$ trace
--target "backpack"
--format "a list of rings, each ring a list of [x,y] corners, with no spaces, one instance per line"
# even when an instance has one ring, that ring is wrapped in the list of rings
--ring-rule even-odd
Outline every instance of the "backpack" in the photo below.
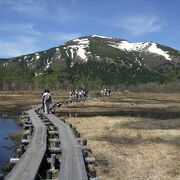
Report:
[[[52,100],[51,99],[51,95],[48,93],[47,92],[44,96],[44,100],[45,102],[49,102],[49,104]]]

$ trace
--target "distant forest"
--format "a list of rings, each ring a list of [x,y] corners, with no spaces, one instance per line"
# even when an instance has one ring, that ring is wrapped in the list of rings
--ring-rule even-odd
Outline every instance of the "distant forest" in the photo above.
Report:
[[[71,89],[85,87],[91,89],[99,89],[103,87],[109,87],[113,89],[128,89],[134,91],[148,91],[175,92],[179,92],[180,87],[180,83],[177,79],[177,74],[173,73],[169,74],[169,78],[158,73],[155,73],[144,68],[140,70],[133,69],[129,69],[124,67],[119,67],[113,64],[105,63],[101,63],[93,61],[86,62],[88,63],[74,65],[73,67],[57,67],[51,68],[43,72],[39,75],[35,76],[35,73],[28,69],[24,69],[17,64],[0,68],[0,90],[40,90],[46,88],[54,90],[63,89]]]

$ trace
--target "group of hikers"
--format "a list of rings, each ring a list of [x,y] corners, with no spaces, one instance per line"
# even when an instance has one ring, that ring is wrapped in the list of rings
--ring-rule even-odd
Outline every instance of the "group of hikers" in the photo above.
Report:
[[[70,90],[69,95],[70,102],[71,101],[73,101],[81,99],[86,99],[88,96],[88,89],[85,88],[83,89]],[[49,114],[50,113],[50,109],[49,106],[52,102],[52,99],[51,95],[49,91],[49,89],[45,89],[43,94],[42,97],[42,103],[43,109],[45,113],[45,114]],[[100,90],[102,91],[100,93],[102,98],[103,97],[109,97],[111,96],[111,92],[110,88],[105,88]]]
[[[101,97],[110,97],[111,95],[111,89],[109,88],[105,88],[100,90],[102,91],[100,93]]]
[[[88,96],[88,89],[84,88],[84,89],[77,90],[79,89],[74,90],[70,90],[69,94],[69,98],[72,102],[73,101],[81,99],[86,99]],[[49,114],[50,113],[50,109],[49,106],[52,102],[52,98],[50,93],[49,90],[50,89],[45,89],[43,94],[42,96],[42,100],[43,112],[44,110],[45,114]]]
[[[78,90],[80,89],[72,90],[70,90],[69,95],[69,99],[72,101],[82,99],[86,99],[88,96],[88,89],[85,88],[83,89]]]

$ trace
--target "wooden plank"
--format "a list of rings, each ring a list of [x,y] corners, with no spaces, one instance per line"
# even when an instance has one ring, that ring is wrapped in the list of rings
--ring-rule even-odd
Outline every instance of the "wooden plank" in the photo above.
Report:
[[[60,173],[58,178],[61,180],[88,180],[84,161],[81,147],[77,141],[70,127],[59,119],[59,118],[52,114],[49,114],[45,116],[52,122],[52,124],[58,128],[60,142],[61,142],[62,149],[61,164],[60,169]]]
[[[35,131],[33,136],[32,141],[28,148],[22,156],[18,162],[12,170],[5,178],[5,180],[34,180],[36,176],[38,170],[44,156],[46,150],[47,130],[46,126],[44,125],[38,116],[35,112],[35,109],[33,109],[28,111],[29,116],[33,124]]]

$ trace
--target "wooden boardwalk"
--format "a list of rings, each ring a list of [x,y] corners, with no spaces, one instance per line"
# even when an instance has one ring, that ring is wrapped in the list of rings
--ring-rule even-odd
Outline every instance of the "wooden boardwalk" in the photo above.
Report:
[[[45,116],[53,123],[51,124],[55,125],[58,129],[59,135],[62,148],[61,164],[60,169],[60,173],[58,179],[63,180],[88,180],[85,164],[82,152],[82,148],[80,144],[77,141],[70,127],[53,114],[49,114]]]
[[[83,154],[82,147],[78,141],[69,125],[63,122],[61,118],[59,118],[52,114],[45,115],[42,110],[42,106],[37,106],[37,107],[28,111],[28,114],[33,126],[33,134],[32,139],[25,152],[21,157],[12,170],[5,178],[5,180],[26,180],[43,179],[39,176],[38,171],[41,172],[43,167],[43,173],[51,172],[51,177],[52,175],[52,169],[44,169],[44,159],[46,159],[45,163],[49,163],[46,152],[49,151],[49,142],[52,141],[52,135],[56,134],[54,139],[60,141],[60,146],[61,155],[56,157],[56,155],[51,152],[50,156],[54,157],[59,159],[60,165],[60,171],[58,175],[55,179],[58,180],[95,180],[87,173],[86,164]],[[54,108],[59,105],[53,102],[49,108]],[[59,104],[69,103],[71,101],[64,101]],[[46,174],[46,177],[49,177],[49,175]],[[51,168],[54,166],[51,164]],[[59,146],[54,146],[59,148]],[[47,126],[46,128],[45,123]]]
[[[5,180],[33,180],[36,178],[38,170],[43,158],[47,147],[46,148],[47,133],[47,129],[38,116],[35,111],[35,109],[31,109],[33,110],[29,110],[28,112],[30,119],[31,120],[35,130],[32,139],[32,141],[27,149],[20,159],[10,173],[6,176]]]

